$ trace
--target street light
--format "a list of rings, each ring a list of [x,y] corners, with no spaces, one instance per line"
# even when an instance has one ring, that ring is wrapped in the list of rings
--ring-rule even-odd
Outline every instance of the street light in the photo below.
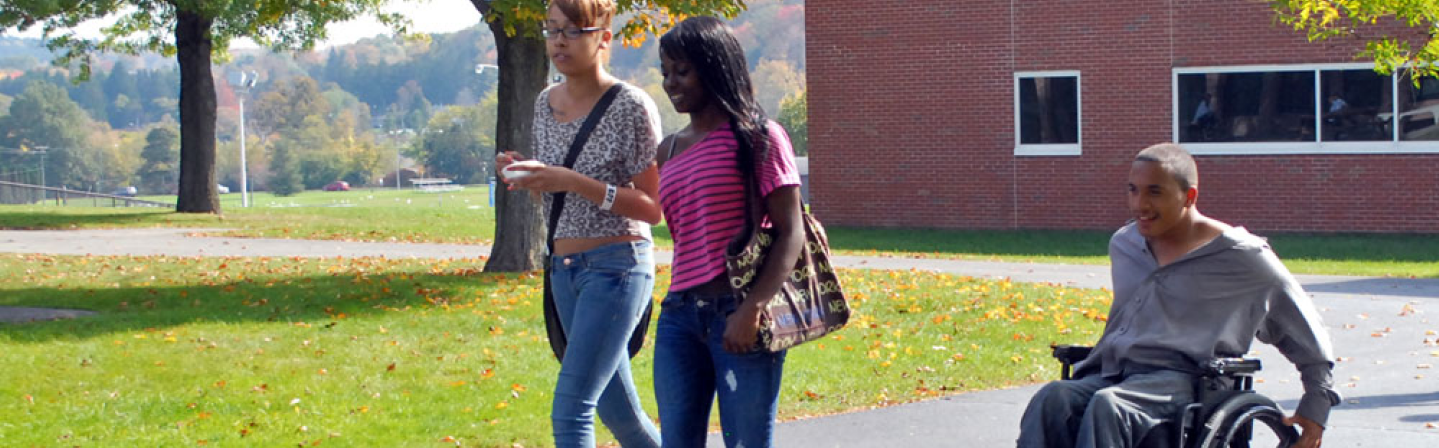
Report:
[[[396,190],[398,191],[402,190],[401,173],[402,166],[401,163],[401,149],[400,141],[405,130],[397,129],[395,129],[388,132],[392,139],[391,141],[395,148],[395,160]]]
[[[489,163],[494,163],[492,158],[490,162],[481,164],[482,174],[482,179],[488,179],[489,201],[489,205],[494,208],[495,198],[495,191],[497,184],[496,178],[488,176],[488,169]],[[476,64],[475,71],[476,75],[483,75],[487,68],[493,68],[498,75],[499,70],[499,66],[490,64]],[[499,175],[497,171],[496,176]],[[498,147],[497,152],[498,155]]]
[[[255,85],[258,79],[258,73],[255,71],[232,73],[229,78],[231,85],[235,87],[239,103],[240,133],[240,189],[242,197],[242,207],[249,207],[248,183],[246,153],[245,122],[245,110],[244,105],[245,97]]]
[[[40,178],[42,187],[48,186],[45,179],[45,173],[46,169],[45,158],[49,148],[48,146],[36,146],[33,151],[39,155],[40,155]]]

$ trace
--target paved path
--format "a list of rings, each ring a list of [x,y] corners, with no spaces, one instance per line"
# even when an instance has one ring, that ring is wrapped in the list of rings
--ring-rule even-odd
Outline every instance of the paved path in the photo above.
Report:
[[[0,307],[0,323],[21,323],[48,320],[76,318],[95,314],[95,312],[87,310],[44,308],[10,307]]]
[[[1331,332],[1337,354],[1345,360],[1336,367],[1336,381],[1346,403],[1334,409],[1324,444],[1330,447],[1439,447],[1439,369],[1427,368],[1439,362],[1439,280],[1320,276],[1299,276],[1308,291],[1312,293]],[[1020,413],[1037,386],[971,393],[888,408],[782,423],[778,430],[776,445],[788,447],[989,447],[1012,446]],[[185,236],[195,230],[161,229],[75,231],[0,231],[0,253],[43,253],[80,255],[287,256],[325,257],[344,256],[380,256],[392,258],[469,258],[487,254],[488,247],[463,245],[335,242]],[[1049,282],[1081,287],[1108,287],[1108,267],[1096,266],[982,262],[903,258],[841,256],[834,261],[843,267],[889,269],[920,269],[983,277],[1008,277],[1018,281]],[[1292,410],[1300,394],[1298,375],[1291,366],[1269,346],[1258,346],[1266,366],[1259,389]],[[720,446],[718,435],[712,435],[710,446]]]

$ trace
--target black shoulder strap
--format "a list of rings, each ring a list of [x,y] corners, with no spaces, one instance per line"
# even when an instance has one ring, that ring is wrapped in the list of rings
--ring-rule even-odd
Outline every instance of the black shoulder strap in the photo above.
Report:
[[[588,115],[575,136],[563,164],[564,168],[572,168],[589,136],[600,120],[605,114],[608,108],[623,86],[617,82],[601,96]],[[557,225],[561,215],[567,193],[554,193],[549,215],[546,244],[549,251],[553,253],[553,241]]]
[[[764,161],[755,160],[755,150],[747,142],[746,137],[740,135],[741,130],[733,120],[731,126],[736,142],[736,162],[742,177],[744,190],[744,205],[745,229],[735,235],[735,239],[730,242],[730,249],[739,250],[748,242],[751,234],[759,231],[765,214],[765,206],[763,198],[759,196],[760,188],[758,184],[757,166]]]

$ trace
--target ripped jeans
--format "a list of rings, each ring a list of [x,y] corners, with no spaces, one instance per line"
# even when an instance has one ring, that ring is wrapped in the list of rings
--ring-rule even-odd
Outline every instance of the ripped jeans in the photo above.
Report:
[[[736,299],[731,294],[704,294],[682,291],[669,293],[664,299],[656,330],[654,379],[663,447],[704,447],[713,400],[718,396],[720,418],[725,446],[732,448],[771,448],[785,353],[756,352],[737,354],[726,352],[721,346],[727,318],[738,306]]]

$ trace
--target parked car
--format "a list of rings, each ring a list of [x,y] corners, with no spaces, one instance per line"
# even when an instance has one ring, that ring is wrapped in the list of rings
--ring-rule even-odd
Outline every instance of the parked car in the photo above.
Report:
[[[350,191],[350,186],[347,182],[343,181],[334,181],[324,186],[324,191]]]
[[[230,193],[230,189],[226,186],[222,184],[217,184],[217,190],[219,194],[225,194]]]
[[[132,186],[127,186],[125,187],[120,187],[115,190],[110,194],[118,196],[135,197],[138,193],[137,187]]]

